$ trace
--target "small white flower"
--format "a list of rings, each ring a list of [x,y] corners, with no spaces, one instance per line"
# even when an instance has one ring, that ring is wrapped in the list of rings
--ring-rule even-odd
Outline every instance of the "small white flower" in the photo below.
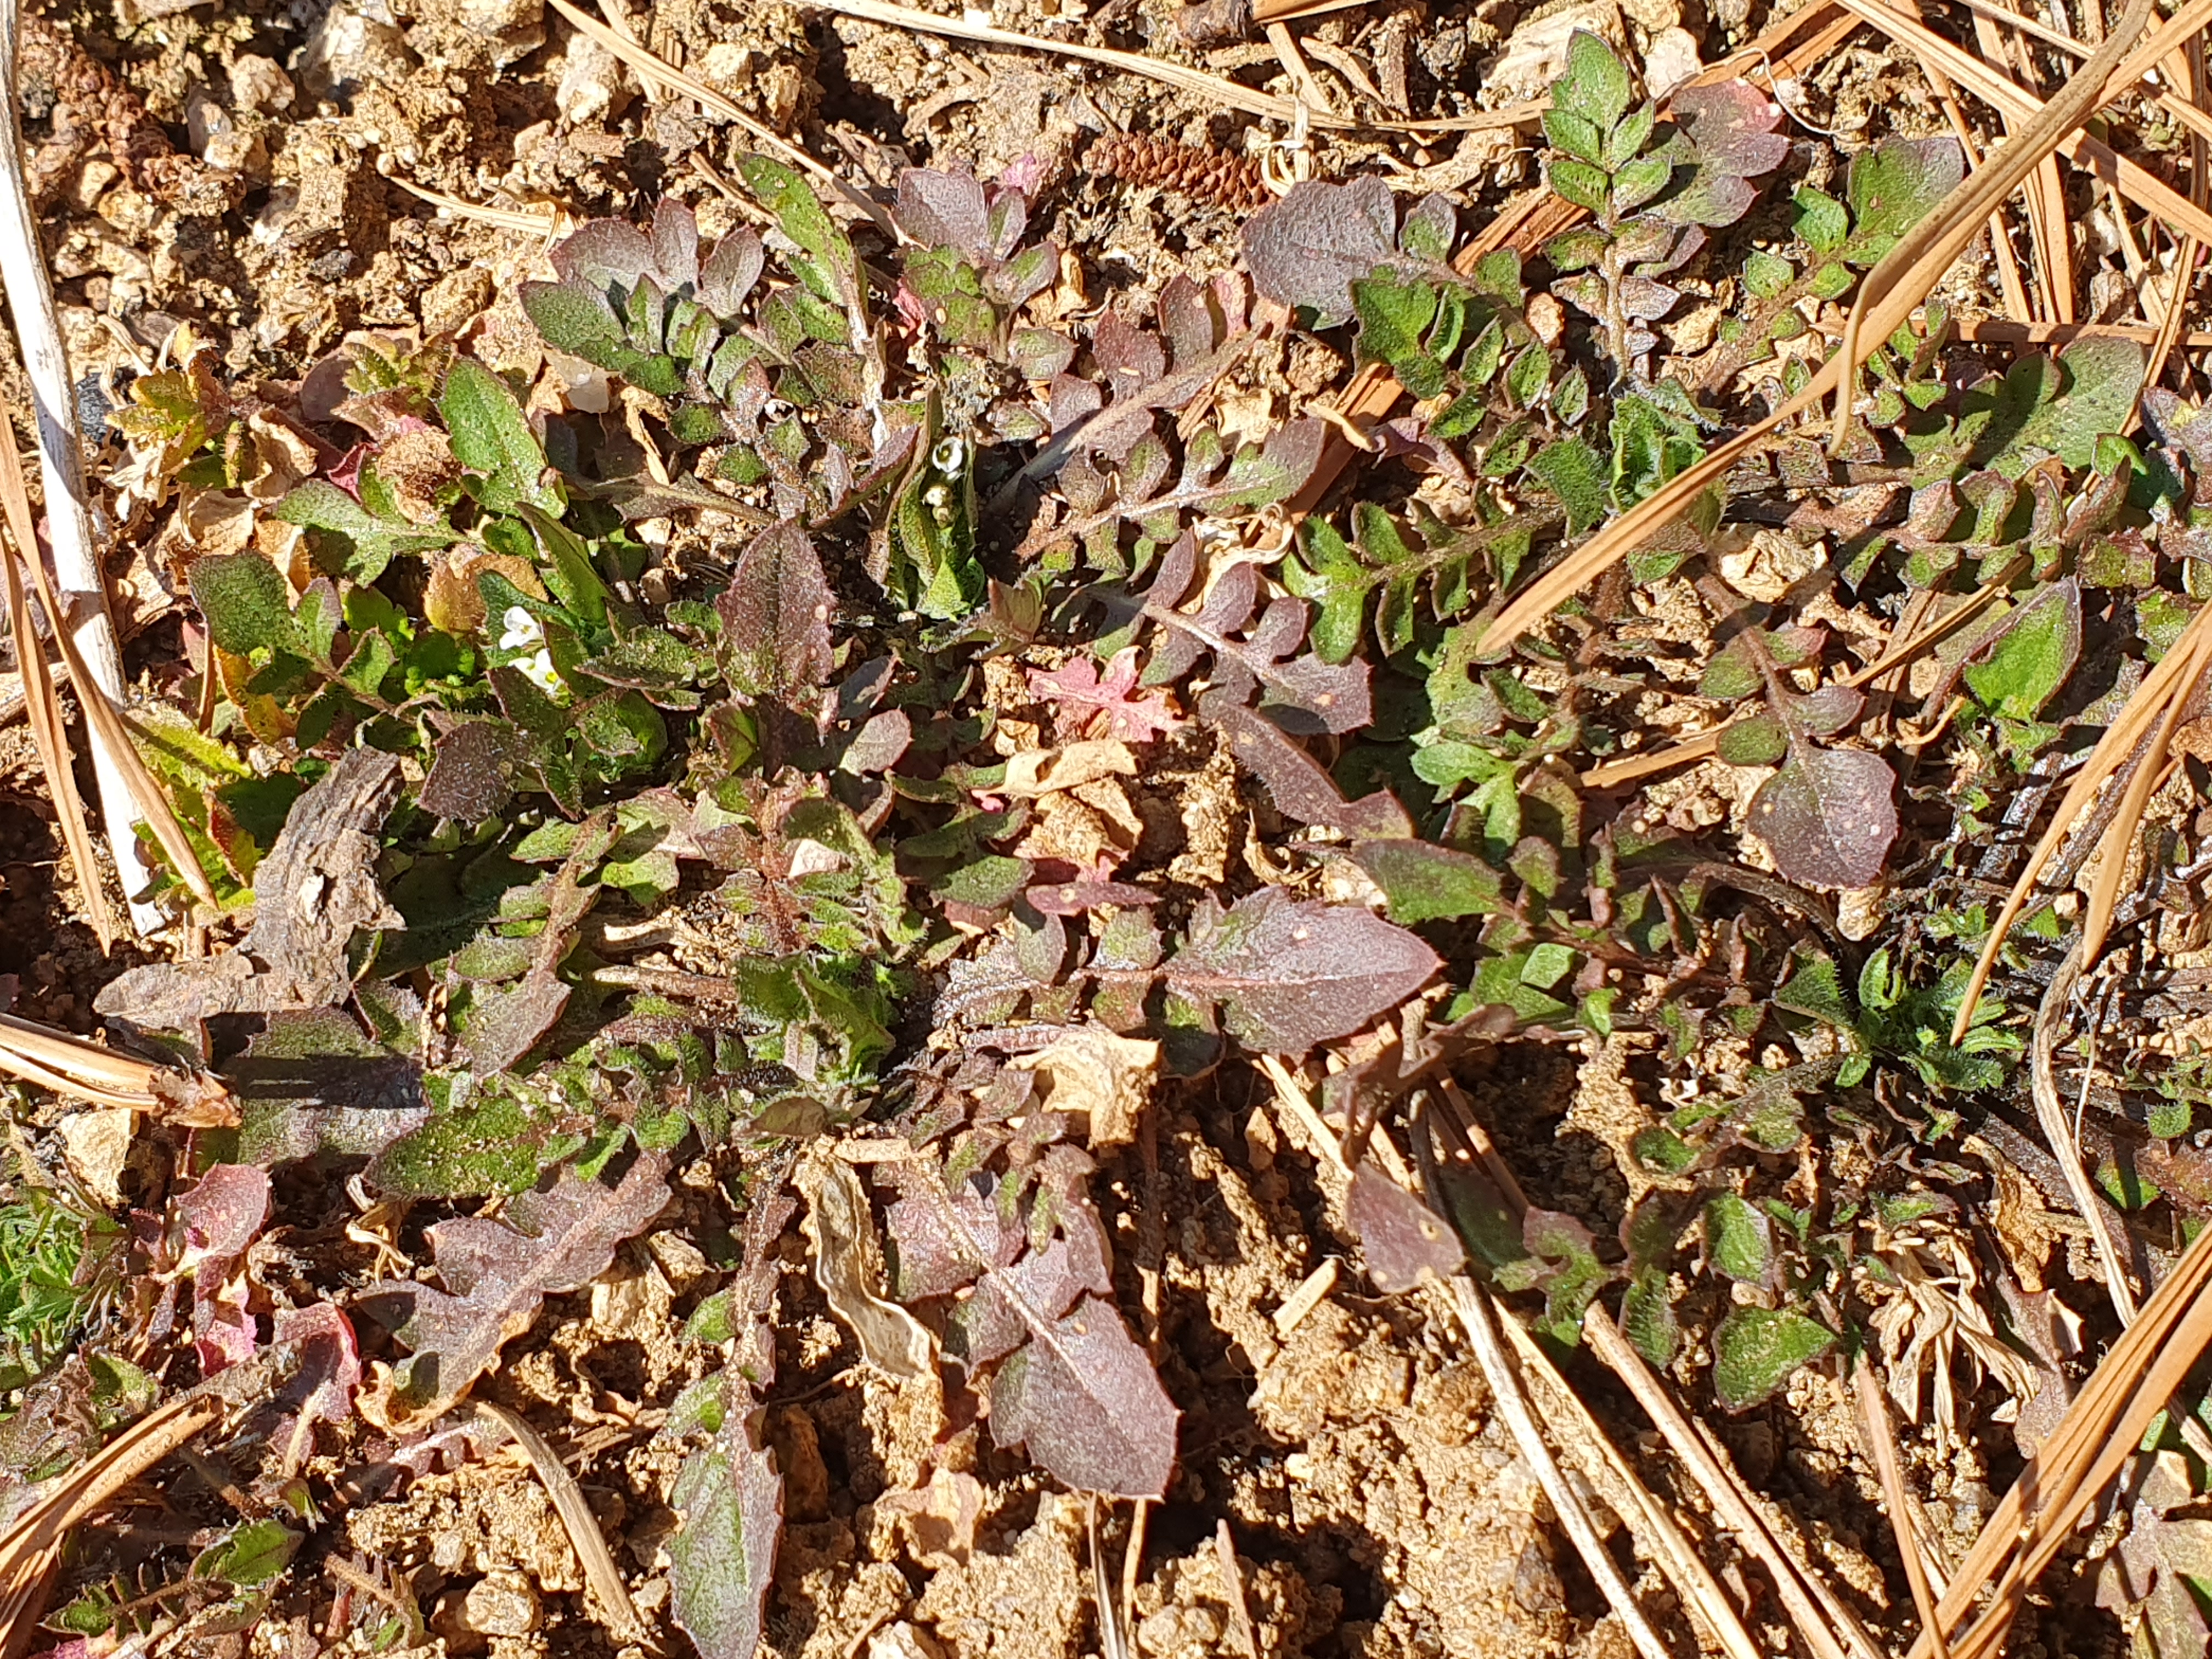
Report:
[[[513,605],[507,610],[502,617],[503,632],[498,642],[501,650],[520,650],[544,643],[544,635],[539,621],[523,605]]]
[[[564,684],[555,669],[549,649],[541,648],[533,655],[514,665],[529,679],[538,685],[550,696],[557,695],[564,689]]]

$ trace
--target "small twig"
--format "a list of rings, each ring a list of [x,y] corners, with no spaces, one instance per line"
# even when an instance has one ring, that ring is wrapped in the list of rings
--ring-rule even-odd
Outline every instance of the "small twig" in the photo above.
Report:
[[[1565,1532],[1643,1659],[1673,1659],[1668,1650],[1646,1618],[1604,1545],[1578,1493],[1566,1480],[1534,1419],[1517,1374],[1504,1350],[1485,1292],[1464,1274],[1455,1274],[1447,1286],[1450,1300],[1521,1455],[1530,1466]]]
[[[1949,1659],[1949,1650],[1936,1610],[1937,1601],[1921,1555],[1921,1541],[1914,1524],[1883,1390],[1863,1354],[1851,1368],[1857,1403],[1883,1489],[1885,1502],[1915,1605],[1935,1659]]]
[[[608,1626],[619,1639],[635,1641],[651,1648],[657,1646],[635,1606],[581,1489],[552,1449],[519,1414],[493,1401],[474,1401],[471,1408],[505,1428],[523,1452],[549,1496],[583,1568],[585,1577],[605,1611],[613,1616]]]
[[[1260,1659],[1259,1647],[1248,1608],[1240,1567],[1227,1517],[1218,1517],[1215,1537],[1217,1560],[1224,1582],[1224,1594],[1231,1615],[1229,1637],[1244,1659]]]
[[[1298,118],[1298,101],[1253,90],[1223,77],[1144,54],[1036,37],[956,15],[942,15],[881,0],[803,0],[809,6],[867,21],[991,46],[1050,53],[1088,61],[1158,81],[1256,115],[1291,124]],[[1493,130],[1532,123],[1549,106],[1548,100],[1538,100],[1471,116],[1419,120],[1364,120],[1308,106],[1308,118],[1313,126],[1338,130],[1359,129],[1407,131]],[[567,0],[551,0],[567,15]]]

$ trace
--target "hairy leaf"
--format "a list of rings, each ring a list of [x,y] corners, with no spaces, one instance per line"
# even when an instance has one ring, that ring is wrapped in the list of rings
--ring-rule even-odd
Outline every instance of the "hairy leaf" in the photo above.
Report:
[[[1778,869],[1789,879],[1815,887],[1844,888],[1868,885],[1878,877],[1899,828],[1893,799],[1895,774],[1881,757],[1862,750],[1823,749],[1802,742],[1795,745],[1783,769],[1762,785],[1752,801],[1749,823],[1772,854]]]
[[[1747,1306],[1734,1308],[1712,1333],[1713,1386],[1720,1402],[1730,1411],[1741,1411],[1773,1395],[1796,1370],[1827,1352],[1836,1340],[1834,1334],[1805,1314],[1792,1310],[1773,1310]]]
[[[1218,693],[1210,693],[1201,701],[1201,717],[1224,733],[1238,763],[1267,784],[1270,798],[1285,816],[1358,836],[1390,838],[1411,836],[1413,826],[1402,805],[1388,790],[1379,790],[1356,801],[1347,800],[1331,778],[1306,750],[1264,714]]]
[[[2003,619],[1961,673],[1966,684],[1984,707],[2008,719],[2021,721],[2034,720],[2070,674],[2081,654],[2083,626],[2079,580],[2070,575],[2046,585]]]
[[[1260,293],[1283,304],[1312,309],[1322,327],[1341,322],[1352,314],[1351,284],[1390,261],[1396,250],[1396,212],[1391,192],[1381,179],[1370,175],[1343,184],[1306,180],[1246,223],[1243,234],[1247,265]]]
[[[755,536],[740,556],[728,587],[715,603],[721,619],[726,668],[734,688],[749,696],[787,700],[819,686],[830,674],[832,599],[820,558],[799,523],[787,519]]]
[[[1468,854],[1414,839],[1380,839],[1362,842],[1348,856],[1387,896],[1392,921],[1409,926],[1431,921],[1502,914],[1508,908],[1499,873],[1488,864]]]
[[[1203,902],[1185,945],[1162,969],[1170,988],[1194,1001],[1219,1004],[1231,1034],[1261,1051],[1296,1054],[1352,1032],[1423,988],[1442,962],[1417,936],[1361,908],[1292,899],[1280,889],[1270,888],[1240,901],[1225,913],[1210,902]]]
[[[668,1201],[665,1156],[642,1152],[615,1188],[564,1171],[551,1188],[517,1197],[499,1221],[465,1217],[434,1224],[427,1237],[444,1289],[404,1281],[380,1280],[368,1287],[356,1305],[391,1331],[412,1353],[382,1386],[381,1413],[395,1430],[424,1425],[453,1404],[495,1360],[503,1344],[528,1328],[546,1296],[580,1288],[606,1269],[618,1244],[645,1229]]]
[[[1072,1488],[1115,1496],[1158,1499],[1164,1496],[1173,1467],[1178,1414],[1144,1352],[1131,1338],[1110,1302],[1088,1296],[1003,1364],[990,1387],[992,1437],[1003,1446],[1024,1445],[1043,1468]]]
[[[671,1614],[704,1659],[751,1659],[760,1644],[763,1612],[781,1526],[782,1482],[771,1452],[754,1442],[747,1413],[729,1412],[712,1444],[689,1455],[678,1473],[668,1500],[682,1516],[681,1528],[669,1542]]]

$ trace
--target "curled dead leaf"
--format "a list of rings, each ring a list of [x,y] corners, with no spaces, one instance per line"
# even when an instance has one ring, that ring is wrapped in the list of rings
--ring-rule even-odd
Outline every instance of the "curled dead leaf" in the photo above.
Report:
[[[1007,762],[1006,781],[996,793],[1016,798],[1033,799],[1054,793],[1068,791],[1114,776],[1135,776],[1139,769],[1129,745],[1118,739],[1094,739],[1069,744],[1054,750],[1027,750],[1012,757]]]
[[[1098,1024],[1071,1027],[1043,1048],[1012,1060],[1012,1066],[1034,1072],[1049,1085],[1045,1102],[1051,1109],[1088,1120],[1087,1142],[1095,1149],[1130,1144],[1135,1138],[1137,1123],[1158,1077],[1161,1046],[1154,1040],[1123,1037]]]

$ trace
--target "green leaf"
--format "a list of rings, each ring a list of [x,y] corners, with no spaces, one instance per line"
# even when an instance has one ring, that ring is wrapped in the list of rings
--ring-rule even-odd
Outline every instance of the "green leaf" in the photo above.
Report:
[[[1753,1307],[1734,1308],[1712,1334],[1714,1391],[1726,1409],[1739,1412],[1773,1395],[1796,1369],[1826,1353],[1836,1340],[1832,1332],[1804,1314],[1790,1310],[1776,1311]]]
[[[1664,152],[1627,161],[1614,175],[1613,185],[1613,204],[1617,214],[1630,214],[1650,201],[1668,185],[1674,173],[1673,162]]]
[[[2063,389],[2031,416],[2006,452],[2009,455],[2030,447],[2055,453],[2069,468],[2083,468],[2093,465],[2100,437],[2120,434],[2133,413],[2148,367],[2146,349],[2140,343],[2120,337],[2089,335],[2068,345],[2057,360],[2064,374]]]
[[[261,649],[287,652],[304,658],[309,652],[307,643],[291,612],[288,584],[274,565],[260,553],[251,551],[206,556],[193,562],[189,572],[192,595],[208,623],[210,637],[219,648],[242,657]]]
[[[1841,201],[1808,185],[1800,185],[1792,197],[1797,209],[1794,224],[1795,232],[1818,254],[1832,254],[1842,246],[1850,229],[1850,214]]]
[[[1680,1349],[1681,1336],[1680,1322],[1673,1310],[1668,1273],[1656,1267],[1646,1267],[1635,1273],[1622,1301],[1620,1327],[1641,1356],[1650,1364],[1662,1370],[1671,1364]]]
[[[1627,69],[1608,45],[1596,34],[1578,29],[1570,38],[1565,70],[1552,86],[1552,105],[1586,118],[1601,130],[1610,131],[1629,109],[1632,87]]]
[[[612,368],[609,357],[623,343],[622,325],[605,296],[581,281],[556,283],[529,282],[520,285],[520,296],[523,308],[548,344],[603,368]]]
[[[1981,660],[1968,665],[1962,676],[1969,690],[1985,709],[2009,720],[2033,721],[2067,679],[2079,658],[2082,641],[2082,616],[2078,580],[2069,577],[2046,586],[2000,623],[1994,643],[1984,646]]]
[[[1788,735],[1780,720],[1771,714],[1763,712],[1736,720],[1723,729],[1716,744],[1719,758],[1730,764],[1747,767],[1778,764],[1788,750]]]
[[[1388,896],[1391,920],[1407,927],[1431,921],[1503,913],[1506,906],[1499,874],[1489,866],[1470,854],[1415,840],[1384,840],[1362,842],[1352,849],[1350,858]]]
[[[1798,955],[1792,976],[1774,992],[1773,1001],[1778,1007],[1807,1015],[1840,1029],[1851,1029],[1855,1024],[1852,1012],[1844,994],[1836,963],[1825,953]]]
[[[285,1570],[301,1541],[301,1537],[272,1519],[244,1524],[227,1540],[204,1552],[194,1564],[195,1577],[217,1579],[241,1588],[257,1588],[271,1583]]]
[[[1555,158],[1547,164],[1547,173],[1553,191],[1565,200],[1594,213],[1602,213],[1606,209],[1612,179],[1602,169],[1569,158]]]
[[[1844,257],[1862,267],[1875,263],[1904,235],[1933,211],[1963,177],[1963,155],[1955,139],[1947,137],[1919,140],[1892,137],[1852,157],[1845,186],[1853,228]]]
[[[1381,273],[1350,284],[1355,313],[1360,322],[1358,348],[1370,357],[1388,362],[1411,394],[1420,399],[1436,396],[1444,386],[1443,366],[1423,349],[1422,336],[1437,313],[1438,295],[1435,287],[1423,282],[1401,280]]]
[[[1746,258],[1743,274],[1746,285],[1757,298],[1770,300],[1780,295],[1795,279],[1795,269],[1788,260],[1771,253],[1755,250]]]
[[[765,156],[755,155],[743,159],[739,167],[748,188],[776,216],[780,229],[811,258],[799,264],[798,275],[823,300],[842,307],[849,297],[856,268],[852,244],[833,221],[809,185],[794,169]]]
[[[440,410],[449,429],[453,453],[464,469],[489,481],[487,504],[504,507],[524,501],[558,513],[562,504],[556,487],[544,481],[545,458],[514,393],[493,371],[468,358],[455,359],[440,398]]]
[[[1540,990],[1551,991],[1573,969],[1577,958],[1575,951],[1566,945],[1555,942],[1546,942],[1535,945],[1528,952],[1520,971],[1520,982]]]
[[[1567,153],[1570,156],[1601,167],[1606,165],[1604,133],[1593,120],[1564,107],[1556,106],[1543,112],[1542,124],[1547,136],[1556,148]]]
[[[1705,1206],[1703,1218],[1707,1255],[1714,1267],[1736,1281],[1764,1285],[1770,1282],[1775,1266],[1771,1225],[1765,1215],[1737,1194],[1729,1193],[1717,1196]]]
[[[1553,493],[1566,511],[1569,534],[1579,535],[1601,520],[1611,509],[1606,486],[1606,464],[1595,449],[1579,438],[1568,438],[1548,444],[1528,461],[1528,471]]]

